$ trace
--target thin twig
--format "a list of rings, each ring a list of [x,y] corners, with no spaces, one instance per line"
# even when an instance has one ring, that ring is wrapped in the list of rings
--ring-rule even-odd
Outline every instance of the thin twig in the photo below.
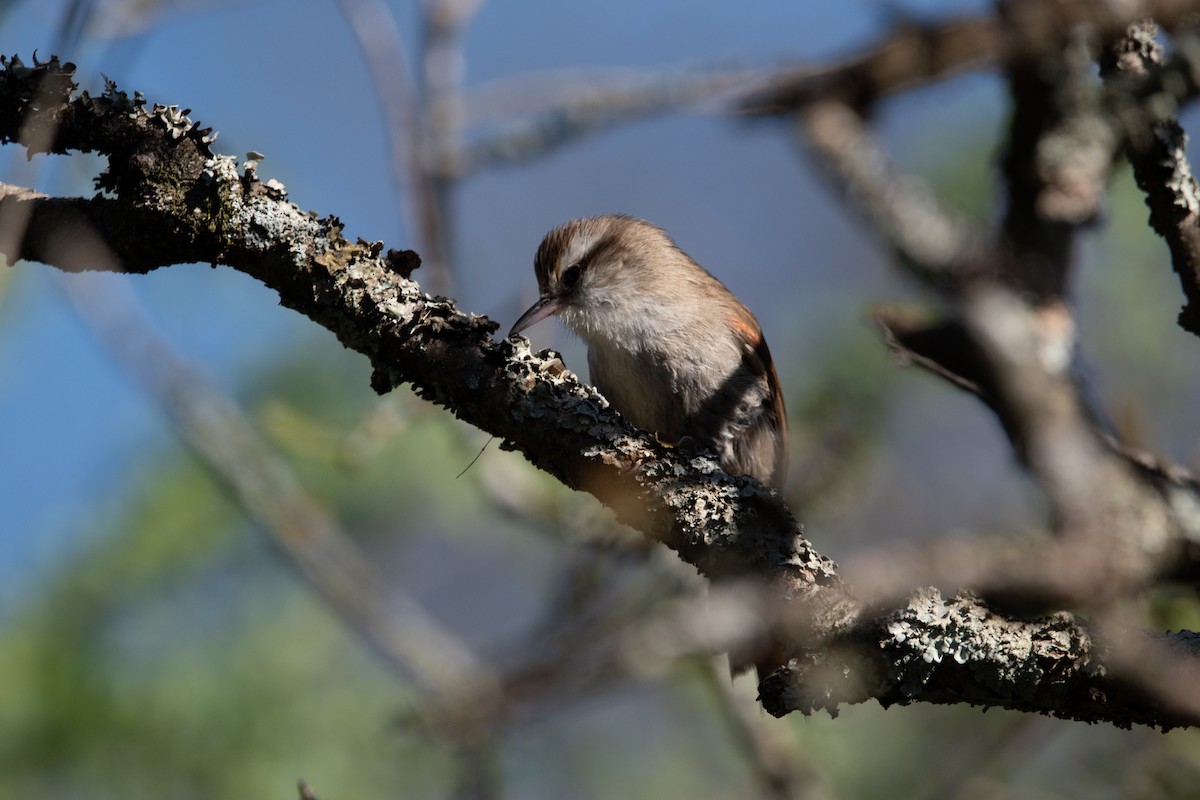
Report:
[[[382,122],[389,145],[391,175],[407,230],[418,250],[423,254],[430,287],[437,292],[450,293],[453,289],[442,200],[429,169],[429,111],[425,94],[405,62],[403,41],[391,11],[382,0],[337,0],[368,65],[375,96],[382,111]],[[426,75],[422,67],[416,72],[422,81]]]

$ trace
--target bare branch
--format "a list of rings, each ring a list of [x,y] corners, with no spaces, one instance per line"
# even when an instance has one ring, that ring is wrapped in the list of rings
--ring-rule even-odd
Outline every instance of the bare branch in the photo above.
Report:
[[[491,131],[458,148],[442,148],[437,167],[445,177],[460,177],[496,166],[528,160],[547,153],[583,137],[637,119],[725,98],[749,85],[757,85],[762,72],[748,69],[694,69],[664,73],[572,76],[559,76],[552,93],[543,88],[544,81],[526,81],[520,86],[507,85],[481,88],[466,96],[467,112],[485,118],[490,108],[503,108],[505,119]],[[536,108],[514,119],[512,108],[535,101]]]
[[[807,105],[798,115],[800,140],[815,150],[814,163],[820,165],[834,184],[864,215],[910,273],[931,285],[946,288],[955,287],[987,266],[987,245],[982,233],[967,219],[942,206],[919,180],[897,172],[869,133],[861,117],[849,107],[839,102],[829,101]]]
[[[895,26],[862,54],[827,69],[800,68],[792,77],[785,74],[772,80],[767,88],[750,94],[741,105],[741,112],[754,115],[787,115],[818,101],[835,101],[865,113],[882,96],[997,63],[1003,64],[1059,49],[1067,33],[1080,25],[1088,25],[1102,41],[1114,41],[1131,22],[1152,17],[1169,30],[1188,22],[1200,9],[1190,0],[1137,0],[1133,2],[1091,2],[1087,0],[1059,0],[1049,3],[1038,0],[1012,0],[1001,5],[1006,19],[1002,21],[990,14],[930,24],[908,21]]]
[[[1093,68],[1086,32],[1078,31],[1059,52],[1033,54],[1010,62],[1006,74],[1013,102],[1008,145],[1002,163],[1008,197],[999,237],[1007,256],[999,275],[1004,282],[1046,303],[1054,303],[1065,292],[1077,230],[1097,217],[1118,140],[1099,109],[1099,89],[1092,75]]]
[[[816,800],[829,794],[820,787],[816,773],[798,746],[796,734],[792,728],[769,719],[739,696],[729,676],[727,659],[721,657],[709,658],[702,668],[702,679],[715,701],[717,709],[738,749],[742,754],[760,788],[760,796],[766,800]]]
[[[740,104],[741,112],[753,116],[789,113],[821,100],[834,101],[863,112],[885,95],[919,86],[924,83],[944,79],[965,71],[982,68],[994,62],[998,56],[1001,34],[993,15],[929,24],[909,20],[897,25],[861,55],[825,69],[802,68],[785,72],[771,79],[766,87],[758,88]]]
[[[403,42],[391,11],[381,0],[337,0],[366,60],[376,97],[382,111],[384,129],[389,143],[391,172],[406,222],[406,229],[425,258],[433,289],[449,293],[453,284],[451,271],[444,191],[432,169],[431,144],[447,132],[426,129],[433,119],[428,107],[431,97],[427,84],[430,77],[425,59],[419,62],[415,77],[405,62]]]
[[[1176,483],[1145,471],[1115,445],[1078,385],[1074,320],[1064,299],[1076,231],[1097,215],[1116,146],[1146,120],[1146,114],[1107,115],[1117,90],[1113,89],[1105,106],[1091,71],[1091,54],[1084,35],[1076,30],[1069,46],[1046,53],[1030,50],[1007,60],[1015,107],[1006,166],[1010,197],[997,248],[982,245],[991,238],[961,222],[889,165],[851,106],[853,92],[839,90],[837,99],[811,93],[796,114],[822,166],[899,256],[900,265],[928,284],[944,288],[953,310],[932,321],[894,308],[875,312],[894,352],[979,397],[996,413],[1018,456],[1040,482],[1052,502],[1057,533],[1076,542],[1013,556],[1009,548],[981,549],[970,570],[961,551],[942,543],[940,554],[959,569],[956,577],[991,598],[1023,596],[1026,602],[1088,603],[1127,595],[1169,575],[1194,574],[1190,542],[1200,529],[1178,496],[1197,498],[1195,482]],[[1121,86],[1124,97],[1155,96],[1161,85],[1176,85],[1175,96],[1191,91],[1161,76]],[[1004,28],[1015,41],[1026,34],[1028,3],[1005,4]]]

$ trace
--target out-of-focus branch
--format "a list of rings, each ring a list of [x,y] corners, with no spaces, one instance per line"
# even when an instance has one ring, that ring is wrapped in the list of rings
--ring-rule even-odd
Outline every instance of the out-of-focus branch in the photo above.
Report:
[[[821,166],[827,178],[867,219],[876,233],[897,256],[900,263],[914,276],[931,285],[946,288],[956,287],[988,267],[988,244],[982,232],[966,218],[944,207],[918,179],[898,173],[871,136],[861,116],[847,105],[834,101],[820,101],[804,107],[797,115],[798,143],[814,152],[813,162]]]
[[[1013,107],[1006,150],[1001,163],[1007,200],[998,239],[1007,257],[996,276],[1004,283],[1044,304],[1060,302],[1066,288],[1077,230],[1097,217],[1110,170],[1117,138],[1099,109],[1099,85],[1095,83],[1087,30],[1064,33],[1061,51],[1031,54],[1008,62],[1005,73]],[[1002,4],[1001,9],[1011,10],[1015,7]]]
[[[242,411],[158,336],[125,286],[85,275],[59,282],[75,309],[127,371],[173,420],[177,432],[222,484],[228,487],[251,519],[260,524],[287,559],[341,618],[375,652],[422,689],[436,696],[448,696],[468,685],[483,696],[494,689],[493,680],[481,661],[392,581],[385,581],[353,544],[331,515],[310,499],[288,467],[274,455]],[[83,249],[98,253],[104,244],[95,239],[76,242]]]
[[[1056,531],[1063,536],[1118,538],[1114,543],[1164,557],[1166,542],[1183,540],[1188,520],[1177,518],[1155,485],[1147,480],[1123,454],[1114,449],[1078,385],[1075,358],[1074,322],[1064,302],[1036,306],[1004,286],[979,286],[963,305],[963,323],[983,355],[984,368],[990,371],[1003,417],[1011,421],[1009,430],[1016,452],[1045,490],[1052,504]]]
[[[438,171],[439,154],[444,148],[460,148],[462,133],[462,86],[466,70],[462,39],[463,30],[483,4],[483,0],[424,0],[421,4],[421,25],[417,69],[420,104],[419,168],[421,176],[418,196],[421,219],[428,238],[438,240],[437,250],[432,253],[435,272],[445,276],[440,287],[448,292],[453,288],[450,280],[453,242],[449,224],[455,181]]]
[[[993,280],[977,284],[964,294],[960,314],[966,332],[977,347],[1016,451],[1042,485],[1052,503],[1056,530],[1061,535],[1086,539],[1121,563],[1127,556],[1154,563],[1164,557],[1165,542],[1180,542],[1185,532],[1160,493],[1108,441],[1098,412],[1090,406],[1078,380],[1075,319],[1066,298],[1077,232],[1097,216],[1120,139],[1100,105],[1100,86],[1095,79],[1090,41],[1104,32],[1104,21],[1063,32],[1063,49],[1011,60],[1006,70],[1014,108],[1003,168],[1008,198],[999,234],[1003,258]],[[1020,25],[1019,3],[1002,6],[1005,24]]]
[[[857,586],[868,587],[866,602],[906,593],[910,586],[927,581],[943,586],[969,586],[988,597],[1040,607],[1074,606],[1108,602],[1142,590],[1165,578],[1195,580],[1196,565],[1191,543],[1200,537],[1200,516],[1194,510],[1200,497],[1200,484],[1183,470],[1167,468],[1146,456],[1123,449],[1082,411],[1069,363],[1045,359],[1044,342],[1054,342],[1058,306],[1035,311],[999,291],[989,297],[972,298],[967,307],[994,330],[1025,331],[1016,340],[993,345],[1011,353],[998,365],[960,319],[926,319],[900,309],[881,309],[873,315],[898,358],[926,369],[980,398],[994,411],[1023,460],[1030,459],[1023,442],[1040,449],[1032,457],[1052,460],[1047,465],[1027,461],[1054,501],[1062,541],[999,538],[933,541],[918,549],[884,550],[859,567]],[[1000,382],[1007,381],[1019,404],[1005,398]],[[1096,541],[1095,535],[1114,536],[1116,541]],[[1053,364],[1059,363],[1064,373],[1056,377]]]
[[[730,679],[727,659],[718,657],[705,660],[702,677],[737,748],[750,768],[760,791],[758,796],[766,800],[815,800],[828,796],[811,765],[799,748],[795,731],[790,727],[766,718],[740,696]]]
[[[550,92],[532,83],[486,87],[465,96],[466,108],[485,118],[490,107],[505,106],[505,119],[460,148],[442,148],[437,171],[447,177],[460,177],[497,166],[524,161],[541,156],[578,139],[639,118],[721,100],[750,85],[756,85],[762,71],[742,69],[695,69],[646,75],[612,74],[567,77]],[[513,119],[512,107],[533,101],[537,108]]]
[[[932,23],[906,20],[892,27],[887,34],[860,55],[821,70],[802,68],[783,71],[755,89],[740,105],[741,113],[755,116],[791,113],[819,101],[834,101],[860,111],[866,110],[881,97],[992,64],[998,57],[1002,46],[1000,29],[992,15]]]
[[[494,800],[503,796],[500,767],[499,740],[487,735],[472,737],[466,737],[454,743],[455,781],[452,796],[455,800]]]
[[[856,586],[868,606],[888,606],[907,596],[915,585],[932,585],[952,591],[959,587],[969,587],[999,608],[1020,611],[1079,606],[1101,608],[1161,583],[1167,577],[1195,581],[1197,577],[1194,561],[1184,552],[1189,545],[1183,540],[1165,543],[1166,555],[1148,555],[1142,550],[1117,546],[1116,554],[1090,540],[998,532],[992,535],[937,537],[919,542],[880,547],[842,559],[843,574]],[[1194,497],[1198,487],[1193,483],[1180,491]],[[1175,572],[1181,565],[1192,570],[1186,574]]]
[[[529,630],[506,644],[493,658],[496,691],[483,697],[466,685],[458,694],[431,699],[404,717],[404,724],[437,734],[459,738],[466,732],[485,737],[533,718],[537,718],[631,680],[635,675],[621,663],[617,652],[622,636],[676,597],[701,591],[701,579],[679,562],[666,559],[662,551],[605,545],[586,546],[563,570],[542,605],[544,614]]]
[[[416,79],[405,63],[403,42],[391,11],[381,0],[337,0],[366,60],[377,101],[382,109],[382,120],[389,146],[392,177],[406,225],[430,272],[431,289],[448,294],[453,289],[443,189],[431,172],[430,139],[436,140],[426,126],[430,123],[429,94],[424,84],[429,76],[425,64],[419,64]]]
[[[1093,2],[1089,0],[1010,0],[1002,5],[1004,21],[991,14],[933,23],[905,21],[892,27],[883,37],[858,56],[826,69],[803,68],[771,79],[766,87],[752,93],[739,105],[743,113],[754,115],[786,115],[819,101],[835,101],[863,113],[880,97],[964,72],[1058,50],[1065,32],[1086,24],[1103,41],[1115,40],[1132,21],[1152,17],[1169,30],[1189,22],[1200,9],[1192,0],[1137,0],[1133,2]]]
[[[1196,518],[1174,499],[1179,494],[1195,497],[1195,484],[1176,484],[1144,471],[1113,444],[1077,384],[1074,320],[1064,297],[1076,231],[1097,214],[1117,142],[1134,131],[1130,114],[1119,119],[1105,114],[1082,32],[1057,31],[1067,45],[1047,52],[1024,51],[1007,61],[1015,108],[1005,166],[1009,190],[1008,212],[995,238],[969,228],[890,166],[849,101],[814,95],[795,113],[808,143],[831,178],[896,253],[907,272],[945,291],[951,309],[942,319],[927,322],[890,310],[875,314],[896,352],[981,398],[996,412],[1017,454],[1043,486],[1052,503],[1058,533],[1088,540],[1102,557],[1083,559],[1089,566],[1075,582],[1054,578],[1078,550],[1071,545],[1061,555],[1042,550],[1013,566],[1008,558],[983,559],[997,570],[988,580],[976,570],[974,587],[1007,594],[1034,590],[1034,575],[1049,581],[1031,597],[1088,602],[1088,580],[1114,579],[1089,599],[1117,596],[1143,588],[1164,575],[1194,571],[1188,543],[1200,530]],[[1028,3],[1006,3],[1002,23],[1009,37],[1026,36]],[[1127,97],[1158,91],[1149,80],[1122,88]],[[1106,30],[1112,19],[1103,16],[1096,28]]]
[[[853,133],[843,121],[865,113],[884,95],[991,63],[1006,66],[1017,102],[1007,164],[1011,198],[1005,242],[1015,259],[1005,267],[1009,277],[1042,295],[1059,293],[1067,275],[1072,227],[1092,219],[1109,166],[1107,159],[1117,138],[1131,154],[1140,185],[1157,187],[1149,197],[1154,228],[1167,240],[1188,302],[1180,316],[1180,325],[1194,332],[1200,327],[1200,246],[1194,218],[1200,203],[1184,154],[1182,131],[1170,129],[1176,104],[1195,95],[1200,46],[1187,28],[1200,18],[1200,4],[1183,0],[1147,0],[1135,3],[1016,0],[999,5],[1002,13],[938,23],[900,23],[858,57],[824,70],[800,69],[793,77],[784,72],[767,80],[767,88],[752,92],[740,103],[741,112],[754,115],[798,114],[810,118],[823,116],[846,135]],[[1177,36],[1175,53],[1166,61],[1133,43],[1122,59],[1123,70],[1112,69],[1102,104],[1083,67],[1088,62],[1078,32],[1105,46],[1120,39],[1130,24],[1151,17]],[[1063,60],[1053,76],[1047,70],[1046,53],[1071,52],[1072,68]],[[1074,34],[1076,45],[1065,46]],[[820,129],[810,124],[810,136]]]
[[[1051,295],[1061,290],[1070,253],[1071,232],[1080,219],[1046,221],[1035,205],[1066,179],[1055,180],[1061,171],[1016,177],[1012,205],[1022,207],[1004,225],[1013,248],[997,253],[986,235],[941,206],[916,180],[899,174],[876,144],[853,108],[836,102],[821,100],[798,113],[801,129],[828,176],[894,251],[905,270],[929,284],[947,290],[960,310],[949,321],[926,326],[877,316],[896,344],[909,339],[905,352],[933,371],[980,396],[995,410],[1020,457],[1046,485],[1064,525],[1080,531],[1090,529],[1083,515],[1097,509],[1095,480],[1102,480],[1097,464],[1113,465],[1103,480],[1131,477],[1105,449],[1098,431],[1079,398],[1070,367],[1074,345],[1074,324],[1063,302],[1029,309],[1001,287],[1010,281],[1022,286],[1042,285]],[[1016,172],[1027,164],[1045,162],[1037,154],[1044,120],[1027,120],[1019,111],[1013,126],[1021,131],[1021,142],[1010,150],[1009,163]],[[1084,200],[1093,210],[1103,183],[1092,180]],[[1046,111],[1044,118],[1062,119],[1058,111]],[[1047,203],[1044,210],[1060,210],[1064,204]],[[1033,89],[1022,85],[1018,92],[1023,98]],[[1137,487],[1135,480],[1121,480],[1122,485]],[[1072,153],[1066,140],[1057,146]]]

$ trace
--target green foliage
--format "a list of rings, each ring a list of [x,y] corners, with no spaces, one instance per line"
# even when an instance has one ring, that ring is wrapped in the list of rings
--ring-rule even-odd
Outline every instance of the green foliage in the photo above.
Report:
[[[177,455],[144,486],[125,514],[0,632],[0,678],[8,696],[0,720],[0,796],[119,798],[281,796],[301,776],[345,796],[381,796],[398,781],[395,737],[389,735],[389,719],[401,689],[279,563],[246,529],[229,503],[195,464]],[[406,781],[430,773],[409,762]]]

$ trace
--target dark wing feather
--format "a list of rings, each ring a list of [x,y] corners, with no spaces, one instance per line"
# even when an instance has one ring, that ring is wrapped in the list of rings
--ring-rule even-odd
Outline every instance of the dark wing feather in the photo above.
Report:
[[[782,487],[786,479],[788,463],[788,428],[785,404],[781,385],[768,346],[757,321],[744,306],[740,306],[738,314],[728,321],[743,347],[743,364],[757,379],[766,381],[769,405],[757,411],[759,418],[752,420],[745,434],[749,439],[745,446],[750,452],[765,447],[773,450],[769,475],[757,475],[760,479],[769,481],[776,488]],[[762,454],[751,452],[750,456],[752,460],[763,460]]]

